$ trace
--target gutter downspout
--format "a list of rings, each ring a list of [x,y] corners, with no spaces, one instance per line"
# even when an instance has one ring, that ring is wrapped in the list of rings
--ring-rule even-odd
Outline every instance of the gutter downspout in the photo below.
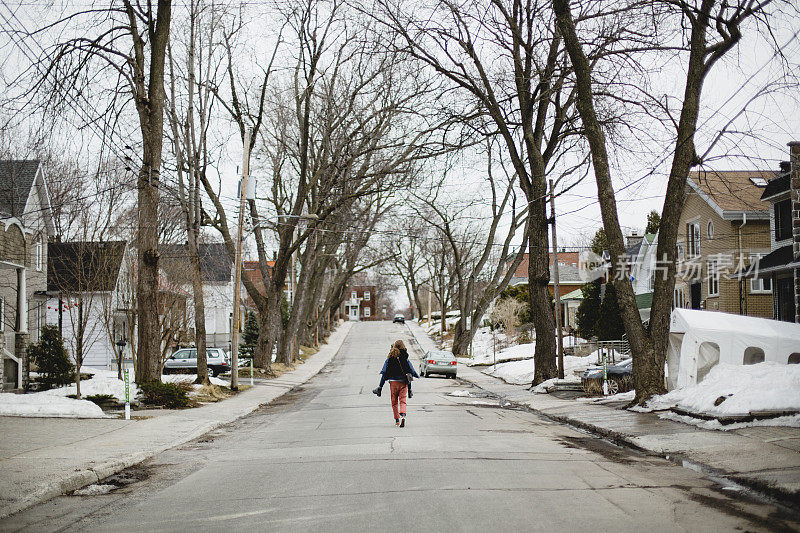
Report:
[[[746,297],[744,285],[744,281],[740,276],[739,283],[739,315],[746,315]],[[738,229],[738,231],[739,265],[743,264],[743,258],[742,233],[742,229],[747,223],[747,216],[746,212],[743,212],[743,220]]]

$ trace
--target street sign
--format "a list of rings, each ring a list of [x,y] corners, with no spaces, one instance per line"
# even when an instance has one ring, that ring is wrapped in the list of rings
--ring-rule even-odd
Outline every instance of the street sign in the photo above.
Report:
[[[130,389],[129,380],[129,371],[127,368],[124,372],[125,396],[125,419],[130,421],[130,400],[129,393]]]

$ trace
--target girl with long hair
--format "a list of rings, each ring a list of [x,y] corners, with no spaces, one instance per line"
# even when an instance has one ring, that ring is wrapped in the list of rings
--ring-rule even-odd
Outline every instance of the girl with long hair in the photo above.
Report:
[[[372,391],[380,398],[383,385],[387,380],[390,385],[390,402],[392,406],[396,427],[405,427],[407,408],[406,396],[412,398],[411,387],[411,377],[419,377],[408,358],[408,353],[402,340],[397,340],[391,347],[390,351],[381,371],[381,378],[379,386]]]

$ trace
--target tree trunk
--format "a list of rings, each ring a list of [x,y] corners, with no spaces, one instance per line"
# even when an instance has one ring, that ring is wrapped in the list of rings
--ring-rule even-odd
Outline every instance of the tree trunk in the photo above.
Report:
[[[164,88],[165,54],[168,41],[171,15],[171,1],[159,0],[154,33],[150,43],[149,78],[146,94],[143,89],[143,81],[139,83],[142,88],[136,99],[136,103],[143,143],[143,156],[138,182],[137,289],[137,305],[138,329],[136,383],[160,380],[159,367],[160,341],[158,283],[159,252],[158,247],[158,217],[160,169],[162,162],[164,109],[165,99]],[[135,42],[135,47],[141,55],[142,44]],[[140,37],[135,34],[134,41]]]
[[[197,228],[190,228],[188,232],[188,242],[193,290],[195,333],[195,343],[197,350],[197,377],[194,383],[201,384],[210,384],[207,362],[205,317],[204,295],[201,264],[199,256],[199,246],[197,240]]]

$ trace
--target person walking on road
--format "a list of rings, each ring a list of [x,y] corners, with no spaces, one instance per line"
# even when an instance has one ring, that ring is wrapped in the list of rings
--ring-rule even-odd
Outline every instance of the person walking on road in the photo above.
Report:
[[[390,402],[392,406],[396,426],[405,427],[407,408],[406,396],[412,398],[411,383],[412,377],[420,378],[408,358],[408,353],[402,340],[397,340],[392,346],[381,371],[381,378],[379,386],[372,392],[380,397],[383,385],[387,380],[390,385]]]

